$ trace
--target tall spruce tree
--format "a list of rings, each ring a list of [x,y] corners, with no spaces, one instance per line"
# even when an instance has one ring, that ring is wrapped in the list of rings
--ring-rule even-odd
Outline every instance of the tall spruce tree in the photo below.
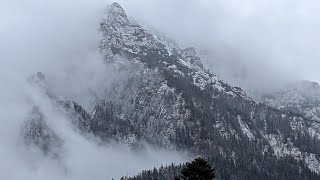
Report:
[[[184,167],[181,171],[182,176],[180,177],[185,180],[213,180],[215,176],[214,171],[214,170],[207,161],[202,158],[199,157],[195,159],[190,163],[187,163],[185,169]]]

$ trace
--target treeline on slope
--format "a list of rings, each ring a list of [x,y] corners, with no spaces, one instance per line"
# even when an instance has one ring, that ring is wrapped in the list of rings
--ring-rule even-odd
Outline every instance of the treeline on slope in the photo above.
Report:
[[[136,176],[132,177],[122,177],[121,180],[160,180],[164,179],[168,180],[172,179],[177,180],[213,180],[215,176],[215,169],[204,159],[200,157],[199,157],[190,162],[189,162],[185,164],[180,164],[176,166],[176,165],[172,164],[169,166],[162,166],[158,169],[154,168],[153,170],[148,170],[142,171],[142,173]]]
[[[307,167],[302,164],[302,162],[298,162],[290,157],[286,157],[278,159],[275,157],[270,157],[264,156],[262,160],[264,161],[263,165],[260,165],[256,162],[259,160],[254,160],[257,166],[254,166],[248,161],[252,161],[252,159],[248,159],[247,162],[242,162],[238,164],[235,164],[234,161],[219,157],[213,157],[209,159],[209,163],[214,161],[213,166],[215,169],[216,180],[224,179],[233,180],[268,180],[272,179],[283,180],[319,180],[320,178],[317,173],[313,172]],[[180,171],[186,167],[185,163],[177,165],[171,164],[172,165],[161,166],[159,169],[155,168],[151,170],[144,170],[139,174],[133,177],[122,177],[121,180],[175,180],[182,175]],[[304,168],[300,169],[298,164]]]

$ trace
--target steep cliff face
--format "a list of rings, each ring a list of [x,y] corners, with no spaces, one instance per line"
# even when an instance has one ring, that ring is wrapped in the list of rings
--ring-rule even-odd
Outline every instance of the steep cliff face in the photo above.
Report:
[[[143,144],[146,143],[170,149],[188,151],[193,155],[202,154],[215,164],[219,179],[255,179],[259,178],[266,179],[281,177],[291,177],[296,180],[309,176],[310,170],[320,173],[320,129],[314,128],[320,124],[299,114],[280,110],[255,102],[240,88],[231,86],[204,68],[194,48],[180,49],[177,45],[154,34],[129,20],[123,8],[119,4],[115,3],[108,7],[106,13],[102,19],[99,28],[103,36],[99,48],[108,64],[117,69],[118,77],[110,88],[106,89],[106,94],[97,101],[92,113],[88,113],[76,102],[52,99],[57,102],[72,118],[74,125],[86,133],[91,133],[105,141],[114,140],[127,145],[133,149],[143,148]]]

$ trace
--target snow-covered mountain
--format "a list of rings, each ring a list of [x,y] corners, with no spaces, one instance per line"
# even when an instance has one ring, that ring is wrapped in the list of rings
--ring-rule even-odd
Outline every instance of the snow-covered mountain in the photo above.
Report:
[[[264,103],[268,105],[276,108],[301,114],[310,119],[320,122],[320,85],[315,82],[305,81],[301,81],[296,83],[291,83],[279,90],[274,92],[265,93],[261,93],[257,94],[257,100]]]
[[[72,117],[72,123],[84,133],[92,134],[107,142],[111,140],[116,141],[138,151],[143,148],[145,143],[172,150],[188,151],[192,157],[199,154],[208,158],[215,166],[219,179],[286,179],[319,178],[320,168],[320,123],[302,115],[285,110],[281,110],[256,102],[241,89],[230,85],[204,68],[194,48],[181,49],[175,44],[158,35],[152,33],[141,26],[129,20],[123,8],[117,2],[107,7],[105,14],[100,23],[99,29],[103,36],[99,48],[107,63],[117,69],[117,78],[103,97],[99,97],[92,112],[87,112],[76,102],[51,97],[62,109]],[[35,136],[28,132],[27,142],[40,146],[38,142],[42,134],[55,137],[54,132],[39,133]],[[32,126],[43,125],[35,122],[33,117]],[[31,128],[36,130],[40,128]]]

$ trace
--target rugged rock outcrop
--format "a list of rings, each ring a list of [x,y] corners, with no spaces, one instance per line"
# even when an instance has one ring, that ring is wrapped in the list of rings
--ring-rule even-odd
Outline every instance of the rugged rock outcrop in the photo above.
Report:
[[[63,140],[60,138],[58,136],[47,124],[45,120],[45,115],[40,111],[38,107],[35,106],[29,114],[23,126],[22,133],[23,133],[24,141],[26,145],[36,147],[40,149],[44,154],[49,155],[55,158],[58,158],[61,154],[60,155],[62,144],[63,146]]]

